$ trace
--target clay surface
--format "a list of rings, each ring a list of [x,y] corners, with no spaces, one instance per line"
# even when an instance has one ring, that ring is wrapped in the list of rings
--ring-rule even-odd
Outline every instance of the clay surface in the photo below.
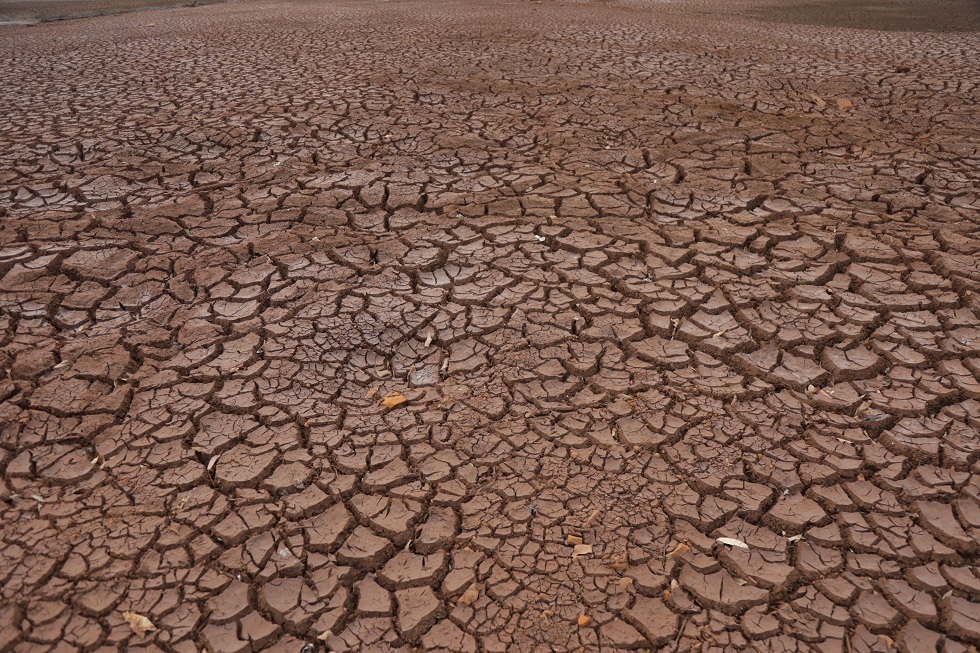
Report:
[[[980,42],[974,33],[867,17],[844,27],[832,6],[705,2],[274,2],[244,1],[0,29],[0,650],[7,651],[505,651],[975,651],[980,641],[980,121]]]

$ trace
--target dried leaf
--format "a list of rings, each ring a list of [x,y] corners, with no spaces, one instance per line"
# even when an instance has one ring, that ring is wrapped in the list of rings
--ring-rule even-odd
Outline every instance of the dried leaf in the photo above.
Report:
[[[675,549],[668,553],[667,556],[672,559],[677,560],[683,557],[692,551],[691,547],[684,543],[679,543],[675,548]]]
[[[803,539],[803,534],[799,534],[788,538],[788,542],[793,543],[797,542]]]
[[[328,629],[322,633],[316,638],[321,641],[325,641],[330,637],[333,635],[332,630]]]
[[[592,622],[592,618],[588,615],[583,615],[578,616],[577,623],[579,627],[588,627]]]
[[[716,541],[726,545],[740,548],[749,549],[749,546],[745,542],[733,538],[725,537],[719,537]]]
[[[579,557],[579,556],[590,555],[593,553],[593,545],[589,544],[578,544],[574,546],[572,555],[573,559]]]
[[[596,509],[582,525],[582,528],[589,528],[595,524],[602,512],[600,509]]]
[[[820,97],[814,94],[811,94],[810,97],[818,108],[822,108],[826,106],[826,101]]]
[[[146,617],[137,613],[131,612],[123,612],[122,615],[124,619],[130,626],[133,632],[138,636],[142,637],[148,632],[157,631],[156,626]]]
[[[385,378],[389,376],[390,375],[390,371],[386,369],[381,369],[376,372],[376,375],[380,378]]]
[[[379,390],[377,387],[371,387],[365,395],[365,399],[371,399],[376,395],[378,394]]]
[[[566,538],[566,544],[570,546],[574,546],[579,545],[583,543],[583,539],[581,536],[568,534]]]
[[[542,611],[541,616],[543,618],[548,618],[553,617],[555,613],[554,610],[548,609]]]
[[[71,363],[67,360],[62,360],[62,361],[55,365],[52,369],[59,369],[69,365]]]
[[[853,103],[849,100],[845,99],[838,99],[836,102],[838,109],[843,110],[849,109],[853,107]]]
[[[220,453],[211,457],[207,465],[207,471],[211,471],[214,467],[220,458],[222,454]]]
[[[397,392],[390,392],[385,394],[381,402],[386,408],[392,409],[407,401],[405,396]]]
[[[457,605],[469,606],[476,602],[479,597],[479,591],[477,586],[474,582],[461,596],[457,601]]]
[[[427,336],[424,345],[426,347],[430,346],[433,340],[433,334],[430,332]]]

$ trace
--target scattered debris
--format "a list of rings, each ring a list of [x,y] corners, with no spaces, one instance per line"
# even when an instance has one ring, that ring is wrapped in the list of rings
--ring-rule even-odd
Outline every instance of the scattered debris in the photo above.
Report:
[[[582,523],[582,528],[591,528],[596,522],[602,513],[602,509],[595,509],[591,515]]]
[[[477,584],[473,583],[468,588],[460,597],[457,602],[457,605],[469,606],[476,602],[479,597],[479,592]]]
[[[749,549],[749,546],[744,542],[740,540],[732,538],[726,537],[719,537],[716,541],[722,544],[738,548]]]
[[[395,391],[385,394],[380,403],[389,409],[392,409],[406,402],[407,398],[399,392],[393,392]]]
[[[158,630],[156,626],[146,616],[133,612],[122,612],[122,617],[130,626],[134,634],[140,637],[144,636],[148,632],[152,632]]]

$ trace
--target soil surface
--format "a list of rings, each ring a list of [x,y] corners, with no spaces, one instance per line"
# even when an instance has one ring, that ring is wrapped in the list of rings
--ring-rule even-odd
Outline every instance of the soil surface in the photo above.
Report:
[[[980,641],[980,124],[980,43],[975,34],[850,29],[762,20],[758,3],[671,2],[621,5],[512,2],[243,2],[4,28],[0,35],[0,649],[6,651],[453,651],[975,651]]]

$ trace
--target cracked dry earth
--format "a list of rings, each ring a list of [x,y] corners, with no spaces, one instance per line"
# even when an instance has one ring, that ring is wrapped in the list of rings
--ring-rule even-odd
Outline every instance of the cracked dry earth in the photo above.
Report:
[[[271,3],[245,2],[77,21],[0,32],[0,468],[0,649],[7,651],[499,651],[975,651],[980,639],[980,233],[979,41],[974,33],[896,33],[771,23],[697,2],[628,7],[518,3]]]

